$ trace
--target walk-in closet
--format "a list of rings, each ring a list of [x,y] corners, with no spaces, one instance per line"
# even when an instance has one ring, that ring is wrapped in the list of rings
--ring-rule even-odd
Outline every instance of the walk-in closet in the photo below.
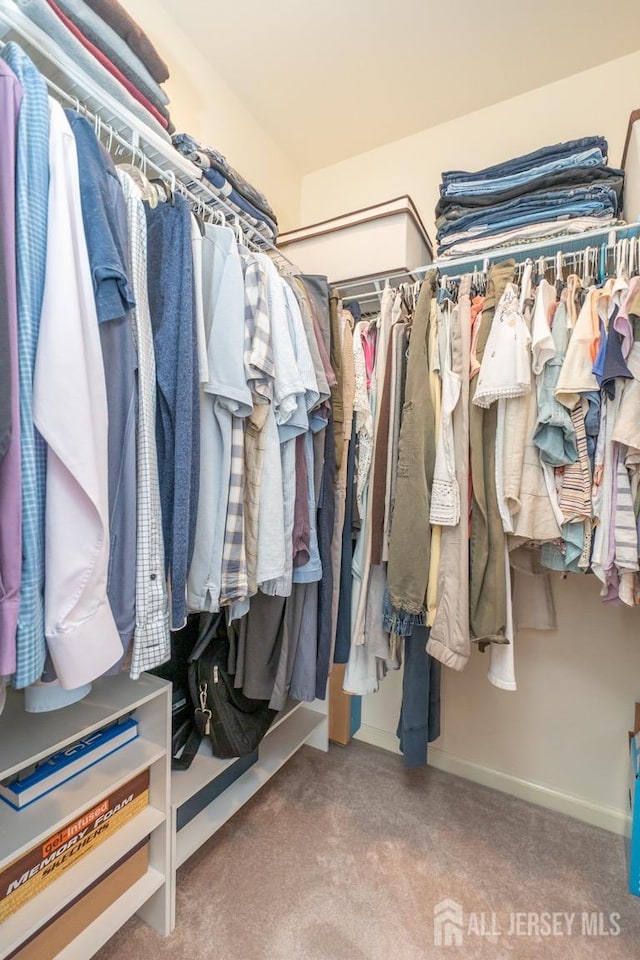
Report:
[[[639,960],[640,924],[640,11],[631,0],[528,5],[346,0],[228,4],[167,0],[0,0],[0,960],[390,960],[574,960]]]

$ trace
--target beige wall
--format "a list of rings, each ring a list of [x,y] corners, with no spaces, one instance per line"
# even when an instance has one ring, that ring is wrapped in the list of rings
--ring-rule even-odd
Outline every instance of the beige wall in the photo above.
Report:
[[[298,224],[301,178],[293,164],[214,69],[216,43],[228,42],[223,38],[212,38],[210,58],[203,56],[186,36],[177,21],[155,0],[123,0],[127,10],[139,22],[169,66],[171,76],[165,87],[171,102],[169,109],[178,132],[188,132],[220,150],[237,169],[267,196],[279,219],[280,229],[285,230]]]
[[[640,696],[640,610],[601,604],[595,578],[570,575],[566,580],[554,574],[554,592],[558,621],[557,633],[521,631],[515,641],[517,692],[506,692],[493,687],[486,678],[489,660],[475,649],[466,670],[460,673],[443,668],[442,713],[442,735],[430,753],[436,765],[588,819],[609,829],[622,829],[625,811],[628,763],[627,732],[633,722],[633,705]],[[395,732],[400,705],[402,676],[400,672],[387,676],[379,693],[363,699],[362,715],[364,739],[396,750]]]
[[[551,143],[589,134],[603,134],[610,140],[610,162],[617,165],[620,161],[629,113],[640,106],[640,51],[588,71],[394,142],[305,176],[302,183],[301,226],[406,193],[412,195],[434,240],[433,215],[441,172],[446,169],[476,169]],[[438,95],[438,84],[434,81],[434,96]]]
[[[621,828],[625,809],[627,768],[626,733],[632,721],[634,700],[640,698],[640,611],[602,606],[594,579],[572,577],[555,581],[559,628],[555,635],[524,632],[516,639],[517,693],[497,690],[486,681],[487,659],[476,652],[465,673],[445,672],[443,694],[443,734],[431,756],[436,764],[579,815],[610,828]],[[640,107],[640,52],[582,74],[428,130],[303,177],[301,223],[309,223],[408,192],[414,198],[431,232],[441,170],[449,168],[477,168],[553,142],[596,132],[609,138],[611,163],[619,164],[630,110]],[[401,696],[401,675],[389,675],[380,693],[364,699],[363,734],[370,741],[393,748]]]

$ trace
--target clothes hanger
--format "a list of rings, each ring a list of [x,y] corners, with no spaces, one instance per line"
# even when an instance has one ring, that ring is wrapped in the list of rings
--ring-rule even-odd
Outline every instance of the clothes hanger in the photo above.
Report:
[[[216,208],[211,204],[204,204],[205,214],[205,221],[208,223],[213,225],[226,226],[226,221],[223,213],[220,209]]]
[[[630,278],[637,275],[638,269],[638,238],[635,236],[630,239],[629,250],[629,276]]]
[[[206,212],[204,204],[199,198],[195,204],[195,209],[191,210],[196,221],[201,237],[205,237],[205,216]]]
[[[629,242],[625,237],[624,239],[619,240],[617,245],[618,249],[617,253],[616,272],[616,279],[628,278],[628,268]]]
[[[176,183],[176,178],[174,172],[170,170],[158,177],[147,180],[152,187],[158,188],[158,199],[168,203],[172,206],[175,206]],[[163,196],[159,195],[161,189]]]
[[[113,127],[110,123],[106,125],[108,131],[109,137],[107,148],[108,153],[112,156],[113,142],[115,132]]]
[[[167,201],[167,194],[162,183],[162,193],[158,189],[159,180],[150,181],[147,175],[147,158],[142,148],[132,142],[118,142],[113,155],[116,162],[128,152],[131,154],[131,163],[118,162],[118,166],[129,174],[142,192],[142,199],[148,202],[153,209],[160,202]],[[113,127],[109,126],[110,135],[108,149],[110,154],[115,133]]]
[[[259,241],[259,233],[252,227],[246,227],[245,238],[246,246],[252,251],[257,252],[261,252],[261,249]],[[289,275],[288,265],[285,263],[283,264],[276,264],[281,273]]]
[[[582,281],[584,286],[587,287],[591,285],[590,266],[590,259],[591,249],[590,247],[586,247],[583,253],[582,272]]]

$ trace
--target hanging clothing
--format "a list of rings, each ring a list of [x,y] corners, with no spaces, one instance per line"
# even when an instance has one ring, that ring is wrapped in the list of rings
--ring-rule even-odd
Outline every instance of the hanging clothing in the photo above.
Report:
[[[400,292],[396,296],[393,308],[391,338],[388,360],[390,366],[389,399],[389,430],[387,442],[387,464],[385,484],[381,558],[382,562],[388,562],[392,516],[395,503],[397,479],[397,465],[404,380],[406,347],[407,343],[406,332],[409,320],[409,309],[404,293]]]
[[[519,306],[519,292],[515,284],[507,283],[495,310],[480,364],[473,401],[474,405],[487,409],[497,399],[509,399],[527,395],[531,388],[531,364],[529,350],[531,336]],[[489,308],[485,301],[483,313]]]
[[[495,480],[495,445],[497,426],[497,409],[494,405],[485,411],[473,403],[478,379],[473,376],[470,388],[470,405],[469,416],[471,453],[470,466],[473,488],[471,512],[470,569],[469,587],[470,607],[470,629],[472,637],[480,642],[481,649],[489,642],[505,642],[506,616],[506,587],[504,561],[504,532],[497,500]],[[483,305],[475,353],[481,366],[496,307],[507,285],[513,281],[515,265],[513,261],[506,261],[490,268],[485,299]]]
[[[108,465],[110,556],[107,595],[119,631],[124,657],[128,652],[135,630],[136,532],[136,421],[138,402],[135,378],[136,356],[130,313],[135,304],[131,282],[126,207],[121,186],[111,159],[97,139],[92,127],[84,117],[67,110],[66,115],[75,138],[78,156],[83,223],[92,275],[107,394],[108,418]]]
[[[187,576],[194,549],[198,503],[200,452],[197,349],[193,295],[193,266],[190,235],[190,217],[187,203],[180,197],[175,197],[173,203],[160,203],[154,209],[146,205],[149,303],[153,331],[157,386],[156,432],[166,566],[170,584],[171,629],[179,629],[187,620]]]
[[[440,737],[440,707],[441,663],[426,653],[425,648],[428,644],[429,630],[424,626],[416,626],[412,634],[405,639],[405,665],[403,677],[403,693],[401,710],[397,732],[405,767],[425,766],[427,760],[427,745]]]
[[[263,478],[266,443],[265,428],[273,395],[274,362],[271,341],[271,331],[267,300],[266,277],[263,267],[254,255],[246,255],[242,258],[244,275],[245,315],[245,374],[252,393],[252,411],[247,419],[244,438],[245,476],[244,504],[248,590],[249,597],[256,594],[258,586],[257,572],[260,500],[260,491]]]
[[[156,440],[156,371],[148,293],[147,266],[147,235],[145,214],[139,190],[127,172],[117,170],[126,205],[129,245],[135,308],[132,312],[132,325],[137,357],[138,409],[136,436],[137,468],[135,612],[136,618],[130,672],[132,678],[137,679],[141,672],[158,667],[170,657],[169,615],[165,571],[164,549]]]
[[[331,561],[333,573],[332,622],[332,639],[331,662],[336,662],[337,648],[339,611],[341,603],[345,602],[345,592],[351,593],[347,586],[350,582],[352,555],[351,511],[353,475],[349,484],[349,469],[352,464],[350,453],[352,441],[354,392],[355,388],[353,352],[352,318],[350,312],[342,310],[339,314],[339,338],[336,345],[340,348],[340,364],[342,395],[342,418],[341,423],[342,437],[336,437],[336,451],[342,445],[342,453],[336,457],[334,527],[332,537]],[[345,560],[345,543],[348,554],[347,558],[348,572],[343,580],[343,564]]]
[[[435,442],[434,415],[429,382],[429,366],[428,343],[431,303],[435,290],[435,272],[429,272],[423,283],[411,328],[404,403],[400,435],[395,509],[393,517],[389,550],[388,579],[390,598],[394,608],[418,615],[424,609],[428,579],[431,532],[429,522],[430,495],[435,461]]]
[[[539,449],[541,461],[553,467],[561,467],[577,462],[578,458],[576,435],[569,411],[555,398],[555,391],[568,347],[569,337],[568,317],[565,288],[564,297],[559,303],[554,315],[551,333],[554,353],[548,357],[538,381],[538,416],[533,437],[535,445]]]
[[[18,353],[22,495],[22,567],[18,624],[17,628],[15,686],[20,689],[36,681],[42,673],[45,660],[44,588],[45,557],[44,546],[46,470],[47,458],[46,445],[34,426],[33,409],[33,377],[41,316],[47,252],[47,226],[49,179],[49,106],[45,83],[32,62],[14,42],[8,42],[1,55],[21,83],[23,95],[18,118],[16,175],[16,245],[17,267]]]
[[[452,342],[454,321],[451,314],[456,313],[456,325],[459,319],[456,308],[452,308],[451,301],[444,301],[441,318],[445,347],[442,369],[440,373],[442,381],[442,412],[436,450],[436,455],[430,512],[430,523],[444,526],[456,526],[460,520],[460,492],[455,465],[455,442],[453,428],[453,414],[459,400],[462,386],[462,373],[453,369],[452,352]]]
[[[553,470],[541,458],[535,442],[535,429],[538,418],[538,400],[539,390],[537,384],[527,397],[523,447],[521,457],[516,458],[522,465],[518,494],[518,511],[512,518],[510,533],[510,550],[522,542],[552,540],[560,535],[562,516],[557,500]],[[552,339],[544,340],[543,329],[547,322],[550,306],[555,300],[555,289],[544,280],[539,284],[534,298],[531,292],[531,271],[523,279],[522,300],[530,303],[527,313],[531,326],[537,331],[538,353],[531,358],[542,374],[554,346]],[[506,456],[511,456],[511,450],[506,450]]]
[[[50,171],[47,252],[44,292],[34,376],[33,399],[34,424],[47,444],[45,629],[48,647],[61,686],[66,689],[78,688],[108,670],[123,653],[120,638],[106,594],[109,558],[109,504],[107,474],[108,444],[108,412],[105,379],[90,265],[83,227],[77,153],[73,133],[60,105],[50,100]]]
[[[0,583],[2,587],[0,598],[0,677],[10,677],[16,670],[16,639],[19,610],[22,554],[21,438],[20,415],[20,375],[18,365],[18,307],[16,283],[16,167],[19,114],[23,96],[21,84],[9,66],[0,58],[0,517]]]
[[[468,586],[469,552],[468,522],[469,512],[469,380],[471,324],[471,301],[470,294],[471,276],[462,278],[458,296],[458,305],[451,311],[451,372],[460,381],[460,394],[452,412],[454,474],[458,483],[460,507],[458,523],[442,528],[438,590],[438,607],[427,645],[427,652],[433,657],[456,670],[464,669],[470,655]]]

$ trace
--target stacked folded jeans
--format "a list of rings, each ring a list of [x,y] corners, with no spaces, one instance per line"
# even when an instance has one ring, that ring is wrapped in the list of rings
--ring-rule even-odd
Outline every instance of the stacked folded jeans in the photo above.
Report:
[[[476,172],[450,171],[443,173],[436,213],[438,255],[461,255],[513,243],[615,224],[622,207],[624,172],[607,166],[607,141],[600,137],[588,137],[542,148],[534,152]]]
[[[168,68],[144,33],[117,0],[15,0],[21,10],[53,39],[83,69],[111,94],[120,100],[139,118],[156,129],[170,133],[174,131],[167,108],[169,100],[160,84],[169,78]]]
[[[226,200],[230,206],[237,210],[256,230],[271,240],[276,240],[278,233],[277,219],[265,196],[242,177],[227,161],[224,156],[214,149],[200,143],[188,134],[183,133],[173,136],[172,141],[177,150],[202,170],[202,174]]]

